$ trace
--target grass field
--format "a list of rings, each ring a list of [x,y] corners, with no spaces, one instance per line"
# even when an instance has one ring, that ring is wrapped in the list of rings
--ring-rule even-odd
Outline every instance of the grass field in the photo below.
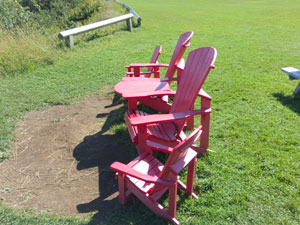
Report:
[[[201,197],[197,200],[179,196],[178,219],[184,224],[299,224],[300,218],[300,99],[291,95],[298,82],[288,80],[287,75],[280,72],[280,68],[286,66],[300,67],[300,0],[253,0],[249,1],[227,0],[163,0],[141,1],[127,0],[126,3],[135,9],[142,18],[142,26],[132,33],[121,31],[109,36],[94,40],[70,51],[55,65],[47,66],[30,73],[1,78],[0,87],[0,157],[4,158],[10,154],[9,148],[13,140],[13,132],[16,120],[21,118],[26,111],[58,104],[71,104],[89,95],[108,92],[124,75],[124,65],[134,62],[148,62],[155,45],[163,44],[163,53],[160,62],[168,63],[179,35],[183,32],[193,30],[195,34],[187,51],[204,46],[214,46],[218,51],[216,68],[207,79],[204,89],[213,97],[210,147],[218,154],[209,154],[199,159],[197,167],[196,193]],[[112,215],[104,215],[103,223],[95,217],[80,220],[72,218],[54,217],[46,215],[34,215],[29,212],[19,212],[0,205],[0,224],[163,224],[167,222],[158,218],[138,201],[132,200],[124,207],[120,206]]]

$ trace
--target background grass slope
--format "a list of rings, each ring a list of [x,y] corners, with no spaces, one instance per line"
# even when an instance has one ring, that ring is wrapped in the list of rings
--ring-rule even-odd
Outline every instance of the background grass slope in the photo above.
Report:
[[[178,212],[178,219],[184,224],[300,224],[300,172],[299,168],[300,154],[300,119],[300,99],[292,96],[297,81],[290,81],[279,69],[284,66],[292,66],[299,67],[300,57],[300,0],[256,0],[247,1],[229,0],[187,0],[142,1],[127,0],[126,3],[135,9],[143,19],[141,28],[136,29],[133,33],[121,32],[92,41],[80,48],[70,51],[57,64],[18,76],[2,78],[0,85],[0,152],[5,156],[13,138],[12,134],[16,119],[20,119],[25,111],[57,104],[72,103],[86,96],[101,92],[113,87],[124,75],[124,65],[134,62],[148,62],[155,46],[162,43],[164,49],[159,62],[165,63],[169,61],[180,33],[191,30],[195,32],[188,51],[203,46],[213,46],[219,51],[215,70],[209,76],[203,88],[213,97],[213,111],[211,125],[211,149],[217,150],[217,154],[208,154],[198,160],[195,192],[200,196],[199,200],[186,198],[180,194]],[[89,220],[84,221],[47,217],[15,212],[0,206],[3,213],[0,219],[1,224],[23,224],[21,218],[29,224],[63,224],[95,224],[99,223],[116,224],[162,224],[166,222],[156,217],[138,201],[132,200],[124,207],[120,206],[116,211],[102,222],[95,216]]]

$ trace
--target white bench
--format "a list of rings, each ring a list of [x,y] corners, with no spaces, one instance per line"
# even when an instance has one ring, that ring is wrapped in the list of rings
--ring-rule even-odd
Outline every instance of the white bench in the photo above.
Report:
[[[74,36],[77,35],[90,31],[100,28],[117,23],[124,21],[126,21],[127,25],[127,29],[128,31],[132,31],[132,17],[134,17],[135,16],[131,13],[123,15],[98,22],[92,24],[86,25],[71,29],[60,32],[58,36],[61,39],[65,39],[68,45],[72,48],[74,45]]]
[[[292,80],[300,80],[300,70],[292,67],[283,67],[285,68],[281,68],[281,70],[289,75],[289,79]],[[300,81],[296,88],[294,92],[295,96],[297,94],[300,94]]]

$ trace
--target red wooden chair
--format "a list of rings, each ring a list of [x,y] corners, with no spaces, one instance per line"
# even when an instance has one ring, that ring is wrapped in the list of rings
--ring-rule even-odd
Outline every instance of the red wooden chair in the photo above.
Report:
[[[129,69],[132,69],[136,72],[131,72],[131,77],[124,77],[121,81],[145,82],[152,81],[162,82],[160,81],[168,82],[175,81],[179,81],[182,72],[184,67],[184,62],[183,55],[187,47],[190,46],[190,41],[194,33],[192,32],[186,32],[181,35],[178,41],[171,60],[169,64],[156,64],[156,67],[150,67],[152,64],[131,64]],[[153,96],[148,98],[140,98],[139,101],[140,103],[148,106],[160,112],[164,113],[168,113],[171,105],[168,102],[168,96]],[[141,78],[142,73],[140,72],[140,68],[144,66],[149,66],[148,68],[151,68],[154,75],[154,78],[149,79],[145,78]],[[194,126],[194,118],[191,116],[187,122],[187,128],[191,130]],[[160,75],[160,67],[168,67],[167,71],[164,78],[159,79]],[[205,99],[210,101],[210,96],[204,95],[209,97]],[[177,76],[175,79],[174,77],[177,70]],[[142,87],[146,85],[141,84]],[[205,93],[204,91],[200,94]]]
[[[180,71],[182,71],[184,64],[183,55],[187,47],[190,46],[190,41],[194,33],[192,32],[188,32],[184,33],[180,36],[175,49],[172,56],[171,60],[169,64],[161,64],[157,63],[143,64],[131,64],[127,67],[129,68],[131,72],[133,69],[133,76],[136,77],[140,77],[141,75],[140,69],[143,68],[151,68],[151,71],[155,72],[154,73],[154,77],[159,78],[160,76],[159,68],[163,67],[168,68],[166,73],[165,76],[167,78],[173,78],[177,69],[180,77]],[[130,77],[126,77],[125,79],[130,80]]]
[[[150,64],[158,64],[158,58],[160,55],[162,51],[162,46],[157,46],[154,51],[152,57],[150,61]],[[159,73],[159,70],[156,70],[152,67],[148,67],[146,72],[144,72],[140,71],[140,76],[146,77],[150,77],[152,75],[150,74]],[[129,70],[128,71],[126,74],[127,77],[133,77],[134,73],[132,70],[133,67],[130,65],[129,65],[125,67]],[[159,78],[159,74],[153,76],[157,77],[158,76]]]
[[[194,50],[189,53],[186,65],[182,74],[180,82],[178,85],[177,93],[171,90],[168,82],[121,82],[123,86],[122,96],[128,99],[128,106],[129,110],[125,115],[125,121],[132,140],[139,150],[139,154],[143,153],[146,148],[153,148],[170,153],[169,149],[163,149],[160,145],[174,146],[186,137],[183,131],[184,125],[187,119],[196,115],[201,115],[201,122],[203,133],[200,139],[200,145],[197,150],[199,154],[208,150],[209,134],[209,123],[211,110],[210,105],[202,104],[201,110],[194,110],[194,103],[209,72],[213,68],[216,57],[216,50],[211,47],[206,47]],[[148,98],[152,96],[166,96],[174,96],[173,103],[170,108],[169,113],[165,114],[160,114],[148,115],[144,112],[137,110],[137,101],[142,98]],[[119,84],[119,92],[121,89]]]
[[[193,144],[199,137],[201,133],[201,127],[199,127],[190,135],[174,147],[169,147],[172,152],[164,165],[151,154],[146,151],[142,154],[126,165],[119,162],[115,162],[111,165],[111,169],[117,171],[117,177],[119,185],[119,198],[120,204],[125,204],[128,197],[133,194],[158,216],[165,218],[176,224],[180,224],[176,217],[176,209],[177,187],[182,188],[189,196],[198,197],[193,191],[193,182],[195,171],[195,166],[197,159],[197,152],[193,150]],[[167,191],[169,191],[169,203],[168,210],[158,203],[158,199]],[[180,181],[178,174],[184,167],[188,166],[187,183],[186,185]]]

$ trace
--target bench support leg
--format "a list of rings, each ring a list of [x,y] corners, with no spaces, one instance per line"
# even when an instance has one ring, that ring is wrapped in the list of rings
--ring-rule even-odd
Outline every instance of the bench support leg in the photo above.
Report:
[[[132,22],[131,18],[130,18],[126,20],[127,26],[127,30],[131,32],[132,32]]]
[[[294,92],[294,95],[300,95],[300,82],[299,82]]]
[[[71,36],[70,34],[69,39],[66,39],[67,45],[68,46],[71,48],[75,47],[74,46],[74,38],[72,34]]]

